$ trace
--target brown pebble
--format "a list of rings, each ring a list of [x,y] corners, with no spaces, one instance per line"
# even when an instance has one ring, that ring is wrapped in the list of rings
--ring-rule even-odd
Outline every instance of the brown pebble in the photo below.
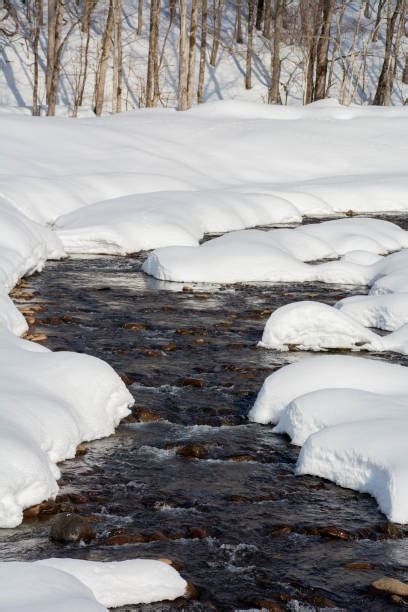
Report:
[[[255,605],[263,610],[267,610],[269,612],[283,612],[285,608],[284,608],[275,602],[269,600],[263,600],[265,599],[260,600],[257,600]]]
[[[184,293],[193,293],[193,288],[188,286],[183,286],[182,291]]]
[[[146,537],[140,534],[118,534],[109,537],[105,539],[102,543],[103,545],[116,546],[139,543],[146,543]]]
[[[292,528],[289,526],[283,526],[275,529],[271,532],[271,536],[275,538],[276,537],[280,537],[288,535],[292,532]]]
[[[94,531],[93,530],[86,519],[77,514],[69,513],[63,513],[57,515],[53,521],[51,526],[50,537],[51,540],[63,543],[89,541],[95,537]]]
[[[26,508],[23,512],[23,518],[24,520],[31,519],[35,518],[39,516],[41,504],[39,504]]]
[[[172,352],[176,350],[177,346],[175,343],[170,343],[164,346],[163,345],[163,350],[165,350],[167,352]]]
[[[186,378],[181,382],[182,386],[190,386],[198,388],[202,388],[206,385],[205,381],[201,379],[191,378]]]
[[[191,527],[189,530],[188,534],[190,538],[197,539],[206,539],[204,538],[210,537],[209,536],[208,532],[204,529],[197,527]]]
[[[42,342],[46,340],[47,340],[47,336],[43,333],[36,333],[32,334],[27,334],[25,337],[26,340],[34,342]]]
[[[199,595],[198,590],[192,583],[188,583],[187,586],[185,594],[185,597],[189,599],[197,599]]]
[[[141,407],[136,409],[135,414],[136,419],[140,422],[155,422],[163,420],[161,416],[146,408]]]
[[[185,458],[202,459],[207,456],[207,451],[203,445],[199,443],[195,442],[191,442],[177,449],[176,454]]]
[[[126,323],[122,325],[122,328],[131,331],[138,331],[145,330],[147,329],[147,325],[140,323],[132,322],[134,323]]]
[[[359,570],[368,570],[373,569],[373,565],[368,562],[352,562],[345,565],[345,569],[358,571]]]
[[[149,349],[145,349],[142,351],[145,356],[153,358],[156,358],[162,355],[161,351]]]
[[[402,597],[408,597],[408,584],[393,578],[387,577],[383,577],[371,583],[371,589],[375,592],[385,594],[396,595]]]
[[[134,382],[132,378],[129,375],[125,373],[119,373],[119,375],[122,380],[125,384],[129,386],[130,385]]]
[[[333,539],[348,540],[351,538],[350,534],[345,531],[340,529],[333,526],[328,526],[330,527],[326,527],[319,530],[319,533],[321,536]]]
[[[85,445],[81,444],[79,444],[76,449],[76,455],[74,456],[81,456],[85,455],[88,451],[88,449]]]

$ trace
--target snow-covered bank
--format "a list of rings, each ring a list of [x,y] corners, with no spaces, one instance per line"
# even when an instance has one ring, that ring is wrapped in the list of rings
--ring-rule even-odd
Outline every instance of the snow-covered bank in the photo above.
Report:
[[[110,435],[121,419],[129,413],[128,407],[133,403],[133,399],[118,375],[105,363],[93,357],[71,353],[52,353],[41,345],[17,338],[27,330],[27,323],[7,294],[22,276],[41,270],[47,259],[64,257],[65,253],[60,241],[53,231],[29,219],[10,205],[3,202],[0,208],[0,447],[0,527],[16,527],[22,520],[22,512],[26,508],[56,495],[58,488],[57,481],[60,475],[57,463],[75,455],[77,445],[83,441]]]
[[[406,440],[408,429],[408,368],[379,361],[347,356],[324,356],[305,359],[280,369],[267,378],[249,415],[250,420],[261,423],[276,423],[275,433],[289,433],[294,443],[304,445],[298,461],[297,473],[317,475],[332,480],[342,486],[369,493],[376,498],[382,510],[390,520],[404,523],[408,522],[408,474],[406,454]]]
[[[0,611],[5,612],[17,611],[25,612],[107,612],[107,608],[166,600],[172,600],[185,595],[187,584],[173,567],[160,561],[136,559],[127,561],[106,563],[73,559],[52,558],[34,562],[8,562],[0,563],[0,580],[2,587],[0,594]]]
[[[383,283],[385,276],[405,269],[408,259],[408,250],[382,258],[362,257],[362,253],[372,255],[388,253],[408,246],[408,232],[387,221],[367,218],[350,218],[330,221],[302,226],[295,229],[284,229],[267,231],[249,230],[234,232],[206,242],[198,247],[170,247],[158,249],[150,254],[143,266],[145,272],[161,280],[189,282],[235,283],[240,282],[317,282],[371,285],[378,280]],[[305,262],[341,256],[341,260],[311,265]],[[357,252],[358,256],[352,257]]]
[[[53,353],[35,343],[15,339],[7,330],[0,330],[0,398],[1,402],[0,421],[0,527],[15,527],[21,522],[23,509],[55,496],[58,490],[57,480],[61,474],[56,464],[64,459],[73,457],[80,442],[110,435],[121,419],[129,413],[128,407],[133,404],[133,399],[118,375],[105,363],[91,356],[63,352]]]
[[[204,232],[238,229],[258,224],[298,221],[302,215],[330,215],[351,210],[371,212],[407,210],[408,180],[406,174],[408,127],[406,108],[371,108],[341,107],[331,99],[303,108],[276,107],[236,102],[223,102],[208,104],[185,113],[162,109],[146,109],[118,116],[78,120],[33,118],[22,115],[0,115],[0,135],[5,151],[0,153],[0,198],[41,223],[56,222],[62,239],[71,252],[101,251],[111,253],[173,245],[195,245]],[[87,212],[80,210],[91,205]]]
[[[387,336],[381,336],[375,333],[341,310],[335,308],[325,304],[311,301],[303,301],[286,305],[280,308],[273,313],[267,322],[259,346],[282,351],[286,351],[290,349],[318,351],[330,349],[345,349],[383,352],[392,351],[408,355],[408,324],[406,323]]]

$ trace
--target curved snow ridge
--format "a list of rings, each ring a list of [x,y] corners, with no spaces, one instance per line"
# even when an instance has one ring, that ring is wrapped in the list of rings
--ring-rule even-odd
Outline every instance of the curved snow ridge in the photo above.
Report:
[[[296,223],[302,221],[302,216],[294,205],[283,198],[263,193],[222,190],[204,190],[200,191],[164,191],[157,193],[136,194],[93,204],[58,218],[55,223],[55,229],[67,252],[90,253],[124,254],[166,246],[197,246],[205,233],[219,233],[259,225],[274,223]]]
[[[283,306],[272,313],[265,326],[262,339],[259,346],[269,349],[287,351],[291,349],[311,351],[324,351],[330,349],[345,349],[383,352],[390,351],[408,355],[408,322],[387,336],[381,336],[375,333],[341,310],[323,303],[308,301],[302,301]],[[404,317],[408,320],[407,312]]]
[[[397,364],[393,364],[382,361],[354,356],[332,355],[319,355],[305,358],[281,368],[267,377],[248,416],[251,421],[264,424],[271,423],[277,423],[288,404],[301,395],[321,389],[336,388],[353,388],[376,393],[393,395],[400,394],[404,395],[408,393],[408,368]]]
[[[408,523],[408,463],[406,453],[406,445],[408,430],[408,415],[400,418],[387,418],[368,420],[330,427],[312,435],[307,439],[301,451],[295,473],[316,475],[331,480],[341,486],[371,494],[377,501],[380,508],[390,521],[400,523]]]
[[[395,293],[393,294],[365,295],[359,296],[351,296],[343,299],[335,304],[335,308],[344,314],[350,317],[364,326],[389,331],[393,331],[408,323],[408,293]]]
[[[129,407],[135,402],[123,382],[110,366],[99,359],[85,355],[66,352],[53,353],[38,345],[19,339],[3,328],[0,334],[0,395],[2,407],[0,413],[0,527],[14,527],[21,523],[24,509],[56,495],[58,488],[57,481],[60,475],[57,462],[73,457],[80,442],[99,438],[112,434],[121,419],[129,414]]]
[[[376,498],[381,509],[391,521],[408,523],[408,460],[406,454],[406,441],[408,433],[408,368],[384,362],[348,356],[322,356],[314,358],[307,358],[280,369],[267,378],[249,415],[250,420],[261,423],[277,423],[274,432],[288,434],[294,444],[303,445],[296,468],[297,474],[311,474],[329,479],[342,486],[371,494]]]
[[[22,612],[94,612],[107,612],[108,608],[137,604],[146,604],[164,600],[173,600],[186,594],[186,582],[172,566],[160,561],[139,559],[116,562],[101,562],[64,558],[52,558],[34,562],[0,562],[0,580],[2,587],[0,594],[0,610],[18,610]]]
[[[388,221],[366,218],[349,218],[302,226],[295,229],[284,229],[267,231],[251,230],[237,231],[209,241],[198,247],[164,247],[151,253],[142,267],[143,271],[161,280],[184,282],[236,283],[241,282],[317,282],[368,285],[384,282],[384,277],[406,269],[408,261],[408,232]],[[365,261],[360,255],[356,257],[356,250],[362,250],[377,256],[368,260],[372,263],[355,263],[347,260],[346,253],[354,253],[354,260]],[[304,262],[336,257],[343,255],[342,259],[312,265]],[[405,249],[386,257],[377,258],[379,254],[388,253]]]

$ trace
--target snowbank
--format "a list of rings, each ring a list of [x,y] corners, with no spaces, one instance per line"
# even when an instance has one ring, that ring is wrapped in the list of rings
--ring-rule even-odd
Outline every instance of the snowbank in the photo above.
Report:
[[[225,191],[235,194],[238,202],[247,194],[256,194],[255,201],[270,203],[262,213],[263,222],[273,223],[304,215],[328,215],[346,211],[367,212],[407,210],[406,142],[408,133],[405,108],[345,108],[331,100],[296,109],[230,101],[204,105],[185,113],[177,113],[169,109],[144,109],[111,117],[85,118],[75,121],[60,117],[45,119],[16,114],[0,114],[0,137],[4,145],[0,158],[0,196],[32,219],[45,223],[55,222],[58,218],[90,205],[127,196],[140,203],[143,195],[156,192],[151,206],[164,210],[171,191],[187,191],[200,201],[227,197]],[[96,212],[83,219],[72,217],[66,221],[71,248],[93,248],[111,230],[116,245],[116,232],[124,233],[119,238],[127,248],[130,233],[133,249],[139,223],[143,228],[143,215],[151,203],[148,197],[129,222],[133,229],[120,227],[108,212],[97,232],[94,224]],[[245,226],[243,220],[238,227],[234,206],[227,204],[223,228],[234,229]],[[89,222],[94,227],[92,240],[80,243]],[[157,238],[151,238],[151,244],[165,246],[158,239],[163,228],[159,226]],[[184,222],[190,218],[181,205],[180,209]],[[380,135],[372,146],[373,133]],[[201,217],[193,213],[194,225]]]
[[[59,218],[55,225],[56,231],[67,252],[123,254],[146,250],[162,246],[181,245],[197,245],[206,232],[221,232],[272,223],[289,223],[300,222],[302,217],[298,210],[288,201],[282,198],[259,193],[245,193],[223,190],[211,191],[166,191],[156,193],[128,196],[91,205]]]
[[[161,280],[185,282],[205,282],[224,283],[247,282],[321,282],[363,285],[373,283],[384,276],[403,269],[408,261],[408,249],[385,258],[375,259],[373,264],[366,264],[349,262],[344,259],[312,265],[304,262],[343,255],[349,251],[353,253],[358,249],[377,254],[391,252],[408,246],[408,232],[387,221],[367,218],[351,218],[301,226],[295,229],[273,230],[266,232],[250,230],[235,232],[206,242],[200,247],[170,247],[158,249],[150,254],[143,266],[145,272]]]
[[[285,433],[289,435],[293,444],[301,446],[305,443],[309,436],[318,431],[335,425],[386,418],[408,418],[408,395],[377,394],[356,389],[325,388],[301,395],[290,402],[283,412],[277,425],[273,430],[276,433]]]
[[[403,418],[371,420],[330,427],[310,436],[301,450],[297,466],[297,474],[310,474],[329,479],[342,486],[370,494],[375,497],[381,509],[391,522],[408,523],[408,469],[406,451],[406,446],[408,427],[408,417]]]
[[[37,344],[17,339],[4,329],[0,334],[0,397],[1,401],[0,426],[0,527],[15,527],[21,522],[23,509],[55,496],[58,490],[57,481],[60,475],[57,462],[75,455],[76,447],[81,441],[95,439],[111,434],[121,419],[129,413],[128,407],[133,404],[133,399],[118,375],[104,362],[86,355],[64,352],[53,353]]]
[[[370,327],[390,331],[397,329],[408,322],[408,294],[393,294],[358,296],[352,296],[339,301],[335,304],[335,308],[357,321],[366,327]]]
[[[408,368],[399,365],[348,356],[322,356],[313,358],[307,358],[282,368],[267,378],[249,415],[250,420],[261,423],[277,423],[274,433],[287,433],[295,444],[303,445],[296,468],[297,474],[311,474],[329,479],[342,486],[371,494],[376,498],[381,509],[391,521],[408,522],[408,466],[406,454],[406,441],[408,429]]]
[[[402,366],[381,361],[350,356],[330,355],[309,357],[281,368],[269,376],[265,381],[249,414],[250,421],[261,423],[277,423],[284,409],[296,398],[307,393],[321,389],[336,388],[350,388],[368,391],[375,393],[396,395],[408,393],[408,369]]]
[[[364,350],[381,352],[392,351],[408,355],[408,322],[387,336],[381,336],[368,329],[343,311],[322,303],[309,301],[303,301],[286,305],[276,310],[267,321],[260,346],[265,348],[286,351],[292,348],[300,350],[323,351],[329,349],[350,349],[354,351]]]
[[[9,612],[13,610],[26,612],[107,612],[107,608],[142,603],[149,603],[164,600],[173,600],[185,594],[187,584],[173,567],[159,561],[138,559],[127,561],[106,563],[73,559],[52,558],[31,563],[27,562],[10,562],[0,563],[0,580],[2,587],[0,594],[0,610]]]

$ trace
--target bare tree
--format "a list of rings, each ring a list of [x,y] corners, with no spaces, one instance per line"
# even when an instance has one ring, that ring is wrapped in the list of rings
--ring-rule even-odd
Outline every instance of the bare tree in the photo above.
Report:
[[[256,17],[255,26],[258,31],[262,30],[263,23],[264,17],[264,7],[265,1],[263,0],[257,0],[257,4]]]
[[[95,87],[95,113],[98,117],[102,114],[104,102],[106,77],[109,57],[111,49],[113,25],[114,24],[113,11],[113,0],[109,0],[108,12],[102,41],[102,45]]]
[[[268,99],[268,104],[280,104],[281,100],[279,90],[280,74],[281,70],[280,51],[283,21],[284,0],[276,0],[275,9],[275,22],[272,61],[272,72],[271,85],[269,90]]]
[[[255,14],[255,0],[248,0],[248,26],[247,47],[246,60],[245,83],[245,89],[252,89],[252,69],[253,47],[254,28]]]
[[[159,71],[158,48],[159,27],[160,13],[160,0],[151,0],[150,9],[150,26],[149,47],[147,73],[146,96],[146,106],[151,107],[156,106],[158,102],[160,94],[159,89]]]
[[[112,110],[117,113],[121,112],[122,94],[122,64],[123,60],[122,41],[122,0],[114,0],[113,5],[113,18],[114,48],[113,80]]]
[[[316,77],[314,97],[315,100],[325,99],[326,95],[326,81],[328,66],[328,55],[330,36],[331,23],[335,5],[335,0],[324,0],[322,10],[322,26],[317,44],[316,59]]]
[[[242,0],[236,0],[236,41],[238,44],[242,44],[244,42],[242,28]]]
[[[143,8],[144,0],[138,0],[138,10],[137,14],[138,18],[137,19],[137,28],[136,32],[139,37],[142,33],[143,25]]]
[[[200,52],[200,56],[199,75],[198,80],[197,99],[198,103],[203,103],[204,83],[206,62],[207,44],[207,22],[208,18],[207,5],[207,0],[201,0],[201,33]]]
[[[379,78],[376,93],[373,102],[374,105],[386,105],[390,104],[394,75],[393,67],[392,48],[398,18],[402,13],[405,0],[396,0],[395,9],[392,12],[391,0],[388,0],[387,9],[387,25],[384,55],[384,59],[381,72]]]
[[[188,70],[187,92],[188,102],[188,107],[191,108],[193,101],[195,90],[194,91],[195,77],[196,42],[197,30],[198,26],[199,4],[198,0],[192,0],[190,24],[189,49]]]
[[[183,111],[188,110],[188,57],[189,53],[188,42],[187,19],[187,0],[179,0],[180,22],[179,54],[179,73],[178,96],[178,110]]]
[[[32,107],[32,116],[39,116],[41,111],[38,98],[39,76],[39,47],[40,35],[43,13],[42,0],[35,0],[34,11],[35,9],[35,20],[33,42],[34,64],[33,84]]]
[[[217,59],[221,36],[222,22],[222,16],[223,12],[224,0],[218,0],[217,5],[215,0],[214,0],[213,21],[213,42],[211,52],[210,60],[210,64],[214,67],[216,66]]]

